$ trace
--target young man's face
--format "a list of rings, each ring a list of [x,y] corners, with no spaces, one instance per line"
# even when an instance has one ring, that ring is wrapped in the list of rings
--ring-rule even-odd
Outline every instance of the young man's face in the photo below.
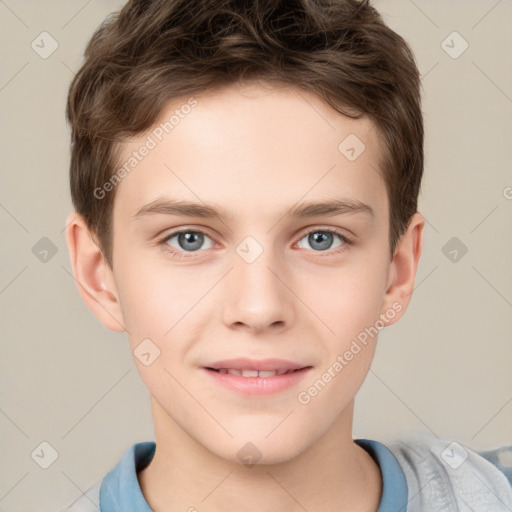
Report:
[[[107,307],[127,331],[136,366],[152,397],[156,437],[179,432],[221,458],[238,462],[247,454],[265,464],[289,460],[331,432],[348,438],[351,434],[353,399],[368,371],[376,345],[378,328],[396,322],[409,302],[397,280],[403,268],[390,260],[388,200],[384,181],[379,173],[381,155],[376,130],[367,119],[354,120],[337,113],[312,94],[288,88],[264,88],[255,84],[241,89],[235,86],[195,97],[195,106],[187,108],[187,99],[171,104],[151,131],[124,146],[122,164],[144,144],[151,148],[117,187],[113,216],[113,273],[105,269],[106,284],[119,304]],[[163,207],[144,212],[154,201],[192,203],[217,209],[221,217],[191,216]],[[287,376],[240,376],[205,369],[231,366],[248,370],[304,368]],[[350,205],[334,214],[312,208],[301,217],[292,212],[309,203],[346,202]],[[177,111],[168,135],[158,127]],[[262,360],[283,359],[263,367]],[[223,361],[240,358],[252,360],[240,363]]]

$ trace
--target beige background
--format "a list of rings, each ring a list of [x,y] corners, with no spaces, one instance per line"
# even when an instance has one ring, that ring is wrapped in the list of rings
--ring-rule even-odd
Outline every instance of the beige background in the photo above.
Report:
[[[414,295],[407,314],[398,324],[382,331],[373,367],[359,393],[353,436],[385,441],[404,432],[423,429],[481,450],[512,442],[512,426],[512,68],[510,59],[512,6],[511,0],[467,1],[386,0],[374,2],[392,28],[404,36],[414,49],[423,78],[426,137],[426,168],[419,208],[428,221]],[[68,188],[69,134],[63,114],[68,84],[79,65],[85,44],[104,17],[122,4],[118,1],[57,1],[35,2],[0,0],[1,67],[0,84],[2,179],[0,211],[2,234],[0,288],[2,345],[0,414],[1,444],[0,511],[60,511],[112,468],[130,444],[153,438],[148,395],[134,367],[124,334],[108,332],[82,303],[71,273],[63,229],[71,204]],[[44,60],[30,46],[42,31],[48,31],[60,47]],[[58,452],[58,457],[48,469],[42,469],[30,455],[45,440]],[[455,30],[470,44],[458,58],[451,58],[441,43]],[[44,263],[31,250],[42,237],[50,239],[58,251]],[[469,251],[453,263],[441,250],[455,236]],[[450,36],[451,53],[461,48],[462,41]]]

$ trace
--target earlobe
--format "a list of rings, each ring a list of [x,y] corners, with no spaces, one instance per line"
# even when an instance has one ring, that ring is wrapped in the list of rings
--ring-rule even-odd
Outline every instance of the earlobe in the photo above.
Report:
[[[387,321],[387,325],[391,325],[400,319],[404,313],[411,299],[417,269],[421,255],[422,249],[422,239],[425,220],[421,214],[417,212],[412,217],[406,231],[399,240],[389,268],[388,279],[385,295],[382,305],[381,316],[386,314],[390,309],[396,310],[391,319]]]
[[[109,268],[101,251],[91,232],[88,228],[83,217],[74,212],[67,218],[66,239],[73,272],[79,293],[87,306],[105,327],[116,332],[122,332],[126,330],[123,324],[122,313],[111,269]]]

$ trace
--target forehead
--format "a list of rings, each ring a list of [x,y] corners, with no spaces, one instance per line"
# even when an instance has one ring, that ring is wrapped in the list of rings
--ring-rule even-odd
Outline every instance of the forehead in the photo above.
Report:
[[[129,218],[147,204],[166,195],[175,199],[220,204],[227,213],[261,219],[266,215],[271,216],[285,205],[293,205],[303,200],[348,198],[370,204],[375,211],[382,213],[388,209],[385,185],[380,173],[381,149],[376,129],[368,118],[352,119],[337,112],[315,95],[295,88],[252,83],[243,87],[233,85],[189,98],[185,97],[168,104],[152,128],[122,145],[120,163],[128,171],[117,187],[113,217]]]

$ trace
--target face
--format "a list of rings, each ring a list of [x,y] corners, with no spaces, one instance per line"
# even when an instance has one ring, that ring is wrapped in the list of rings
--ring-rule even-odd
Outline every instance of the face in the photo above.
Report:
[[[379,173],[381,155],[376,130],[367,119],[354,120],[341,115],[313,95],[287,87],[234,86],[171,104],[151,131],[123,145],[123,163],[138,151],[137,163],[117,186],[113,218],[113,282],[137,368],[153,399],[156,432],[178,427],[204,448],[226,460],[237,461],[250,441],[256,448],[262,463],[285,461],[307,449],[350,417],[353,399],[369,369],[383,317],[396,320],[400,307],[384,302],[390,269],[388,201],[384,182]],[[242,369],[271,373],[235,375]],[[177,208],[175,203],[195,203],[197,207]],[[172,129],[161,127],[174,114]],[[308,207],[314,203],[329,203],[329,207]],[[290,372],[274,376],[271,370]],[[140,151],[143,144],[151,149]]]

